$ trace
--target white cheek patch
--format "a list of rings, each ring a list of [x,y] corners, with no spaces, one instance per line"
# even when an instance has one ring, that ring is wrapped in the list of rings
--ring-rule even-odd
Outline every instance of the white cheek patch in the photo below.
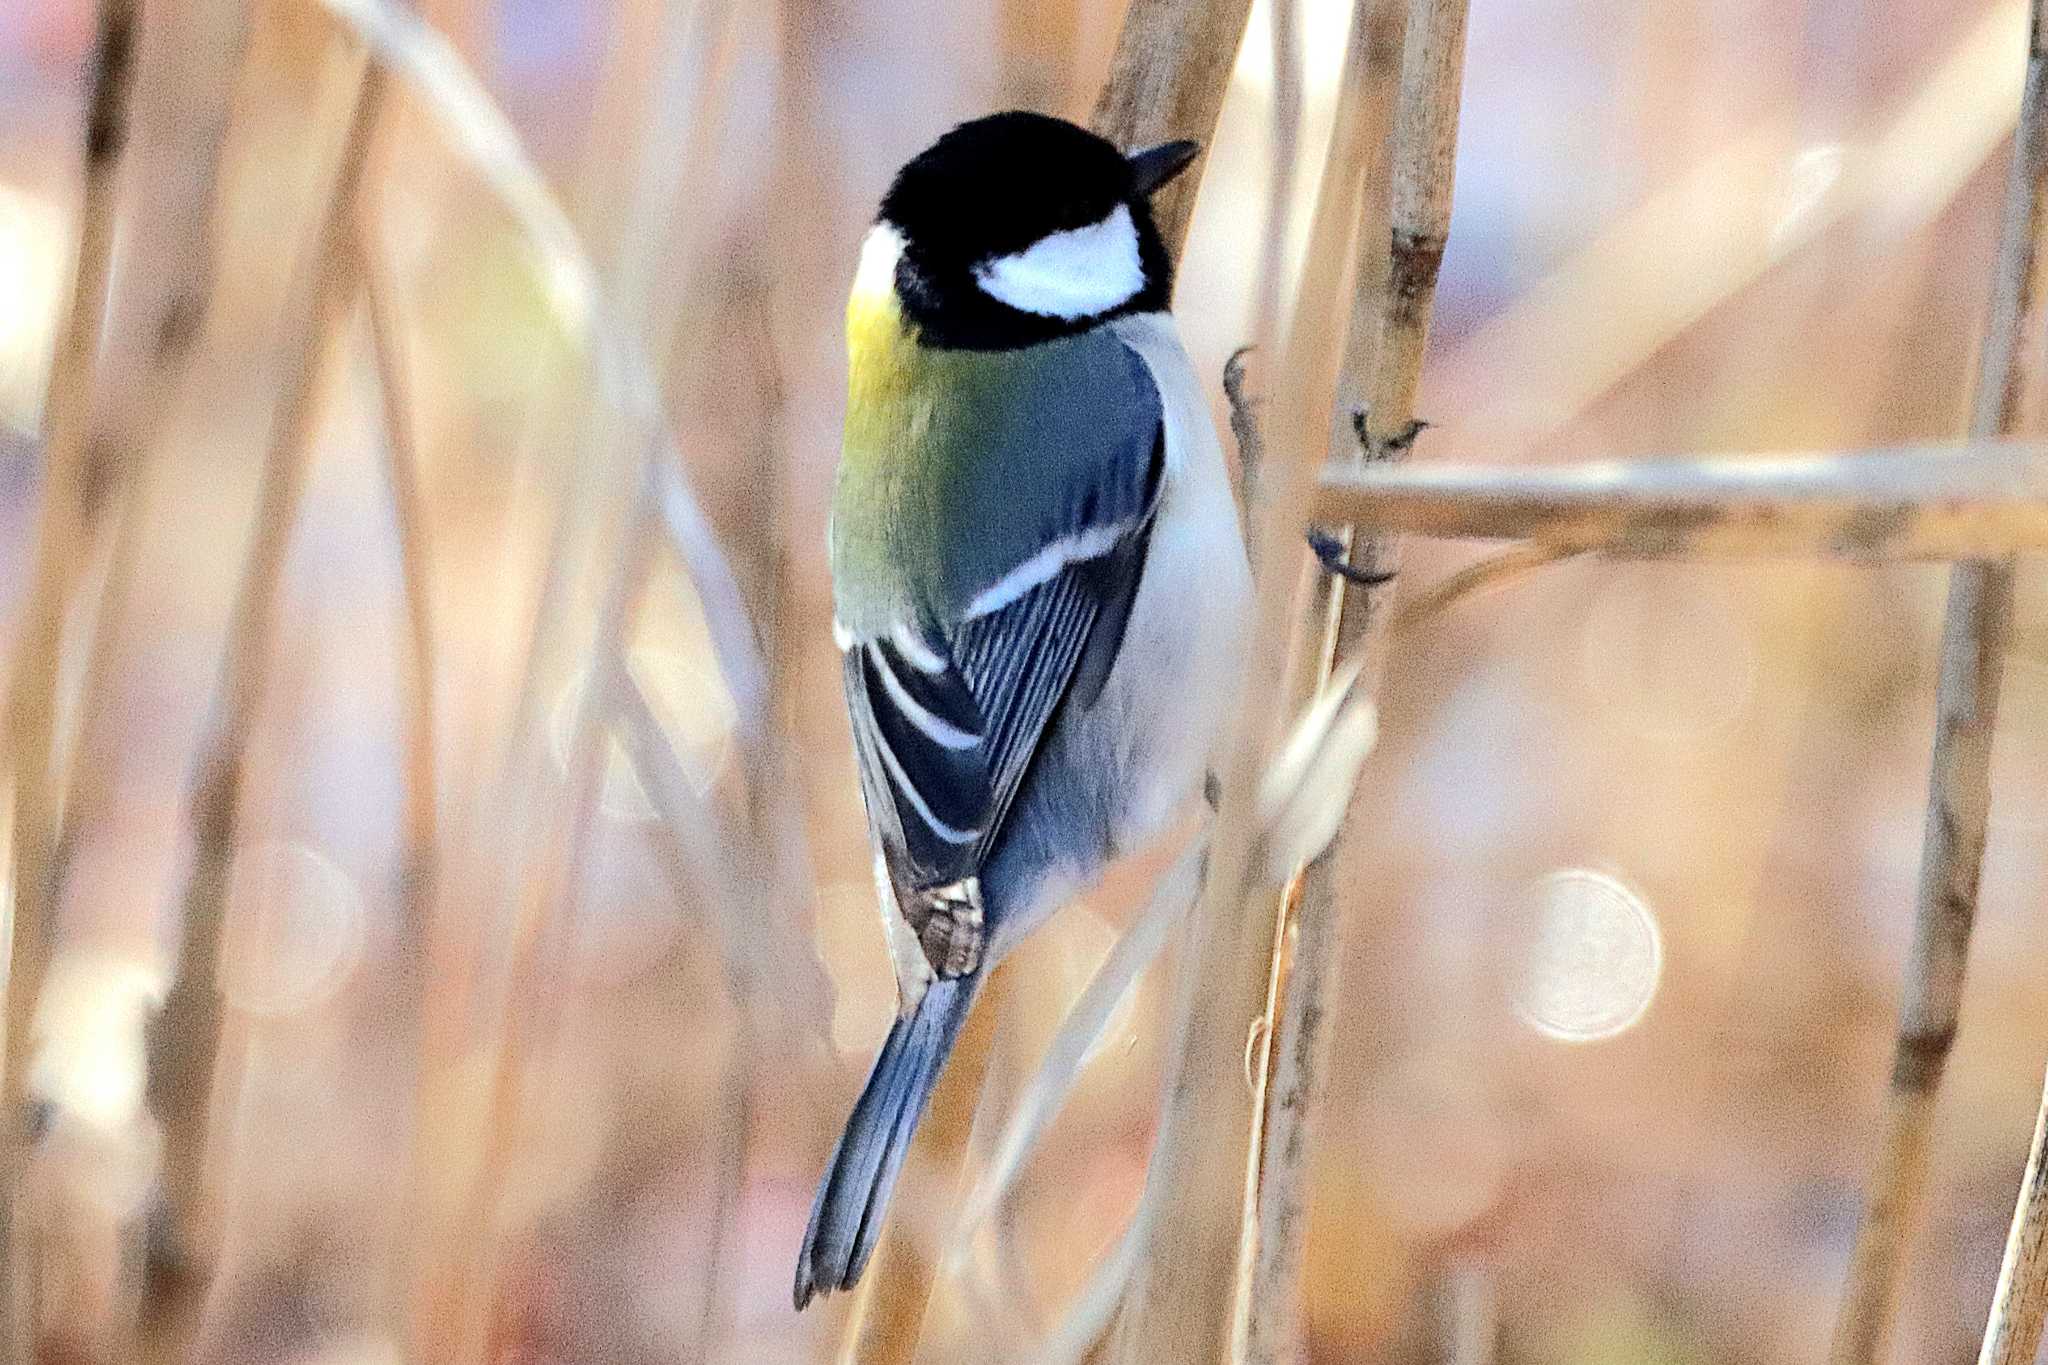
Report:
[[[1020,311],[1067,320],[1102,314],[1119,307],[1141,291],[1145,284],[1137,233],[1127,205],[1119,204],[1107,217],[1095,224],[1049,235],[1023,251],[995,259],[975,269],[976,284],[991,297]]]

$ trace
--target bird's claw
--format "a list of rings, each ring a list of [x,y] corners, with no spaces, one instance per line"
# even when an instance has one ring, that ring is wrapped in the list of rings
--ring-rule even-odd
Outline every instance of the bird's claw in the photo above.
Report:
[[[1419,435],[1432,424],[1425,419],[1411,418],[1398,433],[1384,438],[1375,438],[1370,434],[1368,424],[1369,410],[1365,407],[1354,408],[1351,416],[1352,426],[1357,439],[1370,455],[1381,458],[1405,453],[1411,449]]]
[[[1344,543],[1336,535],[1312,526],[1306,533],[1307,543],[1325,571],[1362,587],[1376,587],[1391,581],[1396,576],[1393,571],[1379,571],[1362,569],[1351,562],[1346,556]]]

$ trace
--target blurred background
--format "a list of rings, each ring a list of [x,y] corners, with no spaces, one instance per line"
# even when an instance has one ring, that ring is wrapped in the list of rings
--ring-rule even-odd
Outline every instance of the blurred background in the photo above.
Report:
[[[680,0],[425,0],[423,10],[495,96],[570,211],[622,316],[658,360],[667,421],[764,639],[787,750],[773,791],[735,771],[735,716],[689,576],[661,561],[630,631],[630,665],[705,802],[781,809],[739,904],[707,909],[665,871],[654,800],[615,753],[566,910],[534,911],[564,866],[538,812],[565,798],[608,541],[633,460],[519,235],[439,129],[401,94],[388,104],[371,183],[411,388],[431,603],[438,869],[425,936],[409,930],[403,822],[407,618],[365,321],[346,314],[289,555],[228,882],[222,1038],[209,1146],[221,1250],[199,1354],[217,1361],[399,1361],[402,1341],[476,1334],[494,1363],[831,1360],[847,1301],[793,1315],[787,1286],[816,1177],[894,1008],[830,638],[823,524],[845,382],[838,318],[859,238],[892,169],[954,121],[1006,105],[1087,117],[1118,33],[1117,0],[740,0],[708,35]],[[1518,581],[1397,640],[1343,875],[1353,889],[1331,1111],[1316,1158],[1304,1325],[1313,1362],[1443,1360],[1447,1317],[1492,1321],[1502,1362],[1683,1365],[1820,1360],[1857,1217],[1888,1065],[1923,819],[1941,569],[1573,562]],[[1415,456],[1509,461],[1862,446],[1961,433],[2024,52],[2022,0],[1480,0],[1471,10],[1454,220],[1419,409],[1432,423]],[[119,518],[139,568],[106,679],[91,825],[77,830],[57,956],[44,991],[36,1088],[54,1102],[52,1217],[81,1246],[145,1219],[157,1137],[141,1104],[141,1022],[165,989],[192,852],[186,805],[247,541],[288,326],[361,59],[313,4],[261,2],[232,87],[183,88],[175,36],[204,0],[146,0],[138,111],[180,95],[229,102],[212,299],[193,358],[159,412],[156,454]],[[1973,1360],[2048,1053],[2048,616],[2024,578],[1972,973],[1938,1122],[1930,1199],[1906,1269],[1895,1359]],[[1156,1112],[1171,976],[1156,969],[1116,1021],[979,1255],[941,1270],[925,1359],[1026,1360],[1118,1235],[1139,1193]],[[34,543],[38,409],[76,236],[83,78],[94,26],[86,0],[7,0],[0,25],[0,592],[19,611]],[[1184,265],[1177,312],[1205,376],[1251,336],[1275,94],[1269,18],[1258,4],[1237,64]],[[979,1151],[1171,850],[1160,849],[1066,911],[1013,959],[980,1123],[948,1139]],[[1329,123],[1350,6],[1299,0],[1304,107],[1297,239]],[[118,421],[146,353],[122,311],[153,285],[124,217],[96,421]],[[1411,546],[1410,590],[1475,558],[1472,546]],[[738,981],[712,944],[723,924],[777,969]],[[66,1308],[87,1323],[120,1292],[80,1270]],[[563,597],[532,624],[558,526]],[[946,1208],[896,1210],[938,1253]],[[517,698],[530,685],[541,722],[522,768]],[[129,157],[130,182],[161,152],[144,121]]]

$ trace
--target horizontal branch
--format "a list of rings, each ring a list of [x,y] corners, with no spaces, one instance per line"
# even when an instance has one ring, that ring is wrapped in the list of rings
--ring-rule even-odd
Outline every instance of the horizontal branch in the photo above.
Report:
[[[2010,441],[1897,447],[1850,453],[1643,459],[1544,466],[1481,466],[1435,462],[1326,468],[1320,476],[1312,515],[1321,524],[1355,523],[1384,531],[1463,539],[1528,539],[1563,548],[1637,557],[1705,555],[1822,556],[1878,560],[1937,560],[1989,558],[2048,549],[2048,443]]]

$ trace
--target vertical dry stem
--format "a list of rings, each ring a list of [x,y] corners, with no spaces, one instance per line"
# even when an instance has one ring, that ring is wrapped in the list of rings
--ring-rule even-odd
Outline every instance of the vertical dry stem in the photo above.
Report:
[[[248,37],[247,0],[192,0],[157,44],[166,50],[138,91],[133,237],[124,248],[124,289],[138,296],[121,311],[140,340],[109,351],[115,363],[139,344],[140,356],[111,365],[113,388],[99,404],[91,440],[98,502],[121,508],[94,624],[79,711],[80,716],[51,881],[54,899],[61,904],[71,859],[81,840],[91,839],[103,814],[108,787],[122,768],[124,736],[112,721],[127,646],[126,629],[145,524],[140,488],[209,310],[215,271],[214,211],[218,179],[233,103],[230,97]]]
[[[1270,991],[1274,916],[1252,909],[1272,887],[1258,849],[1255,790],[1282,719],[1258,701],[1282,694],[1294,594],[1274,584],[1290,582],[1300,563],[1299,540],[1336,370],[1337,302],[1345,266],[1342,251],[1308,259],[1278,373],[1278,400],[1254,503],[1252,548],[1261,578],[1241,708],[1228,747],[1209,881],[1189,928],[1170,1055],[1168,1093],[1148,1183],[1163,1192],[1157,1219],[1148,1227],[1119,1347],[1129,1361],[1220,1359],[1233,1348],[1238,1320],[1236,1285],[1244,1248],[1243,1208],[1256,1174],[1252,1119],[1240,1064],[1247,1031],[1262,1013]]]
[[[210,1241],[205,1194],[209,1115],[220,1023],[218,972],[228,873],[235,846],[246,749],[265,689],[287,552],[325,394],[335,335],[355,288],[349,246],[355,204],[384,82],[381,70],[372,63],[358,86],[335,176],[297,296],[308,300],[286,340],[286,385],[272,420],[253,532],[231,614],[208,737],[198,765],[190,812],[194,848],[182,903],[180,949],[174,986],[147,1033],[147,1096],[164,1130],[163,1190],[169,1225],[152,1276],[152,1312],[180,1315],[204,1285]]]
[[[1201,159],[1153,200],[1155,218],[1172,256],[1178,257],[1186,239],[1206,159],[1250,9],[1250,0],[1132,0],[1125,14],[1108,79],[1090,120],[1096,132],[1125,148],[1136,148],[1176,138],[1194,138],[1205,145]]]
[[[1383,459],[1404,453],[1451,206],[1466,10],[1463,0],[1418,0],[1405,22],[1399,0],[1360,6],[1354,43],[1364,104],[1384,130],[1396,71],[1388,235],[1366,240],[1336,417],[1337,432],[1349,426],[1347,393],[1361,389],[1367,396],[1366,453]],[[1241,1358],[1262,1364],[1292,1359],[1304,1238],[1309,1147],[1326,1079],[1329,1022],[1341,949],[1335,868],[1343,844],[1339,838],[1304,870],[1284,902],[1272,958],[1289,963],[1269,1000],[1258,1160],[1250,1189],[1235,1339]],[[1360,686],[1375,687],[1387,633],[1386,589],[1349,593],[1342,579],[1315,573],[1300,629],[1313,650],[1312,687],[1326,683],[1338,659],[1364,656],[1370,671]],[[1365,567],[1390,567],[1390,543],[1377,539],[1353,545],[1353,561]],[[1369,195],[1380,186],[1377,156],[1365,182]],[[1289,918],[1294,926],[1291,954],[1286,939]],[[1377,317],[1364,310],[1377,301]]]
[[[0,1076],[0,1204],[6,1226],[0,1242],[0,1351],[24,1360],[31,1326],[26,1260],[15,1207],[32,1136],[25,1101],[34,1011],[52,948],[55,902],[54,867],[59,801],[53,775],[57,677],[63,630],[98,503],[88,433],[113,245],[116,176],[126,137],[139,14],[135,0],[102,0],[85,122],[85,153],[78,250],[70,299],[49,373],[43,416],[45,458],[34,568],[9,678],[7,736],[13,783],[12,842],[14,894],[9,956],[3,1072]]]
[[[2042,1335],[2044,1315],[2048,1315],[2048,1158],[2048,1090],[2045,1084],[2006,1246],[1997,1287],[1977,1365],[2033,1365]]]
[[[625,666],[633,610],[651,569],[657,523],[652,457],[660,442],[649,439],[622,543],[609,574],[569,750],[567,784],[534,890],[522,889],[511,955],[501,1037],[488,1089],[488,1121],[478,1175],[462,1210],[458,1254],[465,1259],[452,1294],[455,1343],[416,1342],[412,1358],[480,1362],[487,1359],[500,1258],[497,1216],[525,1110],[530,1071],[549,1054],[561,1024],[565,983],[559,974],[573,947],[579,904],[608,757],[614,707],[631,685]]]
[[[1880,1147],[1835,1326],[1830,1365],[1868,1365],[1880,1356],[1894,1315],[1897,1274],[1924,1189],[1934,1100],[1954,1040],[1978,892],[1989,802],[1989,760],[2013,604],[2013,563],[2009,560],[1959,564],[1952,574],[1942,646],[1928,808],[1914,928]],[[2025,82],[1971,425],[1974,439],[2009,433],[2018,425],[2027,388],[2038,373],[2043,314],[2041,235],[2048,222],[2048,60],[2042,0],[2033,0]]]

